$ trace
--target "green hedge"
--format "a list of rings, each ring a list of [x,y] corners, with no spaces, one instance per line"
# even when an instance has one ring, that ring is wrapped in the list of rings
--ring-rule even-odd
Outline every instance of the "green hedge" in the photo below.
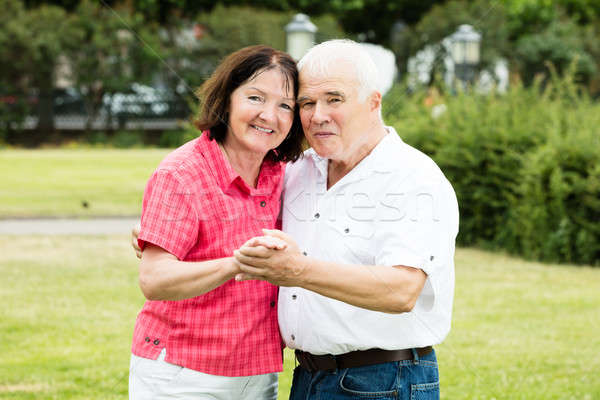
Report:
[[[431,106],[425,106],[425,93],[408,94],[402,87],[395,87],[384,100],[384,117],[387,123],[393,125],[405,141],[432,156],[452,183],[457,194],[461,213],[459,244],[502,249],[534,259],[600,265],[600,105],[580,94],[569,77],[562,79],[555,78],[543,91],[537,84],[528,89],[516,84],[505,94],[486,95],[474,93],[449,94],[438,100],[446,110],[434,118]]]
[[[584,130],[565,136],[556,137],[530,153],[525,157],[521,174],[521,181],[517,189],[517,198],[511,210],[511,228],[508,233],[512,235],[511,250],[516,250],[529,257],[547,261],[557,260],[577,263],[598,264],[600,257],[600,145],[598,134],[590,135],[591,131]]]

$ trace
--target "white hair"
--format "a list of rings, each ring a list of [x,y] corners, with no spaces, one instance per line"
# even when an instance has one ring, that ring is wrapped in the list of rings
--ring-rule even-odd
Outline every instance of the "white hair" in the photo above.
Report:
[[[348,39],[337,39],[327,41],[319,44],[311,48],[299,61],[297,65],[299,71],[304,71],[319,76],[330,76],[334,68],[342,63],[346,63],[354,68],[359,98],[360,101],[364,101],[369,95],[375,91],[380,91],[379,73],[378,69],[367,51],[362,48],[360,44]]]

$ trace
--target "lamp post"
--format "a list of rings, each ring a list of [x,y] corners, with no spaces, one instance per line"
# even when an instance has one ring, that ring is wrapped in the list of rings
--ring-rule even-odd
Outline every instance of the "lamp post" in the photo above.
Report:
[[[317,31],[317,27],[312,23],[307,15],[303,14],[296,14],[290,23],[286,25],[285,29],[286,35],[286,47],[287,51],[295,60],[299,60],[314,44],[315,40],[315,35]]]
[[[470,25],[464,24],[459,26],[458,30],[451,36],[451,51],[455,69],[455,76],[461,81],[464,86],[472,82],[475,76],[476,68],[480,60],[480,53],[481,35]]]

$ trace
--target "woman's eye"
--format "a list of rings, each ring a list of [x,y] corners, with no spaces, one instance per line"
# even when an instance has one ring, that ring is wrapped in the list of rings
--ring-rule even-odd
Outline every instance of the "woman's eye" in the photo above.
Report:
[[[252,101],[261,101],[262,99],[258,96],[249,96],[248,99]]]
[[[293,110],[293,107],[287,104],[284,103],[280,106],[283,108],[287,110],[291,110],[289,111]]]

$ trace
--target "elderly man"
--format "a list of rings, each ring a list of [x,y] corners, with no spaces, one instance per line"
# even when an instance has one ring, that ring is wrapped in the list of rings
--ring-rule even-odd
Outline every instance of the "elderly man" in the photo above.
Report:
[[[300,83],[298,102],[304,132],[311,147],[301,160],[287,166],[282,212],[283,231],[265,231],[265,236],[252,239],[234,253],[242,272],[236,279],[264,279],[280,286],[278,309],[280,331],[287,346],[295,351],[299,365],[294,372],[291,399],[409,398],[430,399],[439,398],[439,381],[436,357],[432,346],[441,342],[450,330],[454,283],[454,249],[458,226],[458,207],[453,189],[438,167],[430,158],[403,142],[393,128],[385,126],[381,116],[382,97],[377,88],[377,67],[357,43],[345,40],[333,40],[314,47],[299,61]]]

